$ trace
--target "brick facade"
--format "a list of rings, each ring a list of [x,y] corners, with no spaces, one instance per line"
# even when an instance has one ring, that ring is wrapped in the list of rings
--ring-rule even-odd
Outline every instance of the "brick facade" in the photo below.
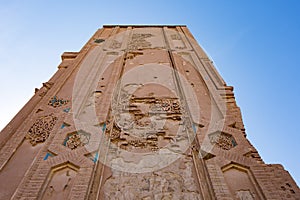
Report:
[[[186,26],[118,26],[108,25],[98,30],[79,52],[65,52],[62,56],[62,61],[53,77],[41,87],[8,125],[1,131],[0,138],[0,199],[162,199],[300,199],[300,189],[290,175],[280,164],[265,164],[254,147],[247,140],[240,109],[236,104],[232,86],[227,86],[216,70],[212,62],[198,44]]]

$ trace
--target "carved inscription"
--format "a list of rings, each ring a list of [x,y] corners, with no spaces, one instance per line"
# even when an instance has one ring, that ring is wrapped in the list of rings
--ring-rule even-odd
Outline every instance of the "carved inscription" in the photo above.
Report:
[[[117,49],[121,47],[122,43],[119,42],[115,40],[113,40],[109,47],[109,48],[113,49]]]
[[[154,35],[150,34],[133,34],[130,42],[128,46],[129,49],[132,50],[138,50],[147,48],[151,48],[151,43],[145,39],[152,37]]]

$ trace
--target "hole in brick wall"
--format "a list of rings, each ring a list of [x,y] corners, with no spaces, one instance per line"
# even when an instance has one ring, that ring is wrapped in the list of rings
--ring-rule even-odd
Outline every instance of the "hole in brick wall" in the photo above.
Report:
[[[97,39],[93,41],[96,43],[101,43],[105,41],[104,39]]]
[[[93,93],[97,94],[102,94],[102,91],[100,90],[98,90]]]
[[[37,113],[42,112],[44,110],[39,108],[36,112]]]
[[[102,91],[100,90],[96,90],[98,91],[94,91],[94,97],[96,97],[96,98],[101,96],[102,95]]]
[[[294,194],[295,194],[295,191],[291,189],[290,192]]]

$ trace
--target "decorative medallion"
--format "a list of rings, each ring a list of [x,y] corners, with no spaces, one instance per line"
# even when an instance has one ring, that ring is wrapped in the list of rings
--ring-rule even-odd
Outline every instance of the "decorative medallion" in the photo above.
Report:
[[[48,105],[49,105],[55,108],[58,107],[59,107],[68,103],[70,101],[68,100],[59,99],[58,97],[54,96],[54,97],[50,99]]]
[[[90,134],[87,133],[82,131],[77,131],[79,132],[76,132],[69,134],[68,135],[64,141],[63,145],[71,149],[72,150],[77,149],[75,148],[81,147],[89,143],[90,138]]]
[[[26,140],[27,138],[33,146],[37,144],[37,143],[41,143],[45,141],[49,136],[49,135],[53,128],[57,120],[57,117],[53,116],[53,114],[52,114],[38,118],[35,122],[31,127],[28,132],[26,136]]]
[[[218,131],[210,135],[209,138],[211,143],[214,144],[218,145],[219,147],[225,150],[229,150],[234,147],[238,145],[237,144],[233,136],[232,135],[227,133],[221,132]]]

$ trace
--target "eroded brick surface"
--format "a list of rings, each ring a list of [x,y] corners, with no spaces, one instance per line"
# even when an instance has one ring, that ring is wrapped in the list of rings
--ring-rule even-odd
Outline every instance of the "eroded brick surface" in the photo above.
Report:
[[[227,86],[216,70],[213,64],[185,26],[169,26],[105,26],[97,31],[79,52],[65,52],[62,56],[62,62],[54,76],[39,89],[35,89],[35,95],[0,134],[0,199],[166,199],[300,199],[300,190],[288,172],[280,165],[269,165],[264,163],[256,149],[247,140],[240,109],[236,104],[232,86]]]

